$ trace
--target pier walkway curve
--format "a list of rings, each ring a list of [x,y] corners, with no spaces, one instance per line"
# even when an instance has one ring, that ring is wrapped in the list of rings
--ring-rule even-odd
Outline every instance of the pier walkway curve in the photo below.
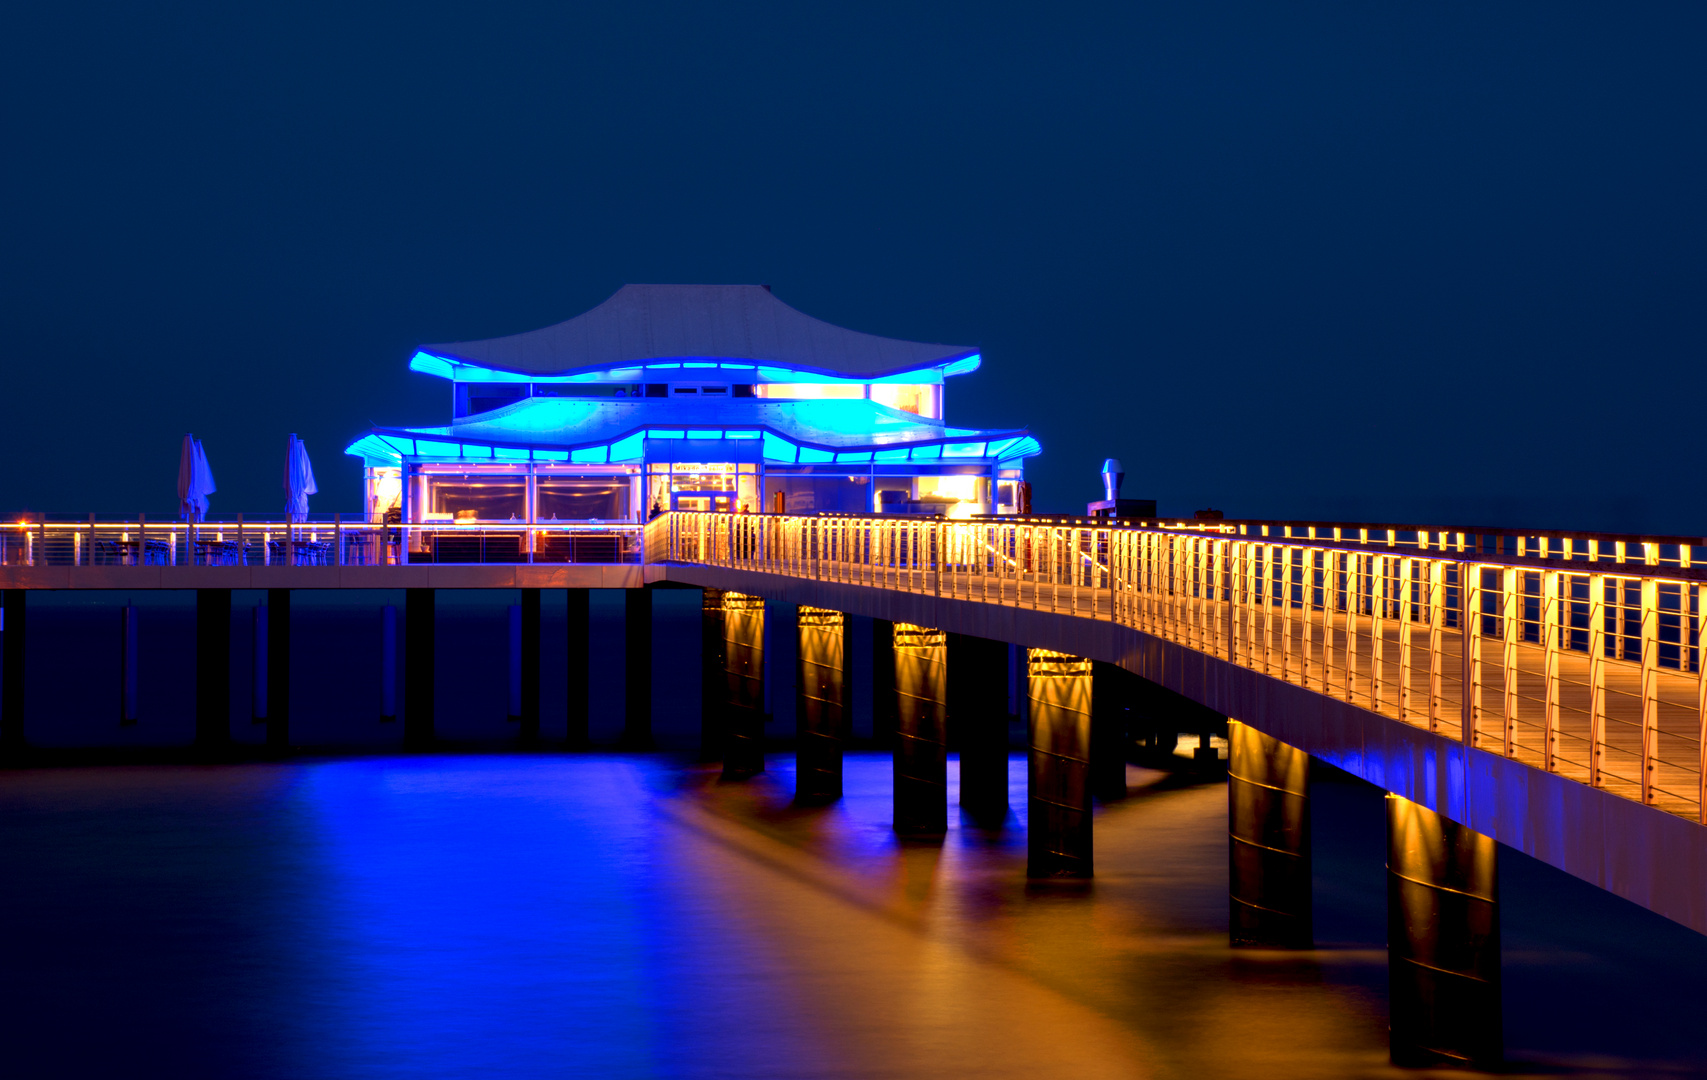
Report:
[[[977,520],[674,513],[647,527],[648,577],[912,624],[1115,664],[1477,833],[1514,848],[1691,928],[1707,934],[1707,828],[1703,827],[1701,608],[1707,549],[1678,543],[1350,526],[1098,524],[1081,519]]]

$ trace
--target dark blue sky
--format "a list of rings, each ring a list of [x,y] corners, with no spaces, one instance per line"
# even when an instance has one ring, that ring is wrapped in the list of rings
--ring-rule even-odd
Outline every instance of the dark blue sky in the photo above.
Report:
[[[862,5],[838,15],[801,6],[615,5],[12,5],[0,19],[0,298],[6,345],[0,508],[171,515],[180,435],[202,436],[221,485],[213,512],[279,513],[286,434],[307,439],[322,483],[315,510],[357,509],[359,467],[341,448],[372,423],[435,424],[449,415],[445,383],[404,370],[414,344],[530,330],[579,313],[625,282],[763,282],[806,313],[875,334],[982,345],[985,369],[949,383],[950,420],[993,427],[1028,423],[1046,449],[1031,471],[1040,508],[1066,509],[1096,496],[1100,459],[1122,457],[1130,495],[1159,497],[1165,513],[1212,505],[1241,516],[1467,521],[1705,533],[1703,297],[1707,297],[1707,9],[1698,4],[1268,3],[1091,7]]]

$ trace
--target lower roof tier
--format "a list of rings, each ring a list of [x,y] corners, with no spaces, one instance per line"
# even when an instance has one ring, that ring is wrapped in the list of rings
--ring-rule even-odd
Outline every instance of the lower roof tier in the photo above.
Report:
[[[529,398],[517,404],[463,418],[441,428],[376,428],[345,450],[373,467],[394,466],[405,460],[494,460],[610,464],[661,461],[745,460],[793,464],[825,463],[858,464],[946,462],[997,464],[1039,454],[1041,445],[1024,430],[992,431],[958,428],[862,399],[723,403]]]

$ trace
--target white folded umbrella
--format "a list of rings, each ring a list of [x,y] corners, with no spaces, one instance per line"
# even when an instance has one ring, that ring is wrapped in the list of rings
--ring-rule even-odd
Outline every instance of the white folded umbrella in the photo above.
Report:
[[[178,493],[181,520],[202,522],[209,507],[208,496],[216,492],[214,478],[203,447],[199,440],[186,433],[181,448],[178,481]]]
[[[304,444],[294,433],[289,438],[285,471],[284,486],[287,493],[287,515],[292,522],[305,522],[309,512],[308,496],[318,491],[308,454]]]

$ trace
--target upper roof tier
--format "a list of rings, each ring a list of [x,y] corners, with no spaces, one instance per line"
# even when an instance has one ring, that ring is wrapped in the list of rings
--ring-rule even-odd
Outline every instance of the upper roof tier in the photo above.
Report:
[[[558,376],[662,360],[701,359],[746,360],[839,377],[875,378],[946,365],[978,355],[975,347],[912,342],[876,336],[838,327],[803,314],[774,297],[767,287],[754,285],[629,285],[596,307],[569,320],[542,329],[499,338],[421,346],[421,351],[452,362],[525,375]]]

